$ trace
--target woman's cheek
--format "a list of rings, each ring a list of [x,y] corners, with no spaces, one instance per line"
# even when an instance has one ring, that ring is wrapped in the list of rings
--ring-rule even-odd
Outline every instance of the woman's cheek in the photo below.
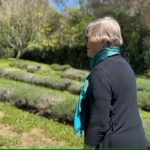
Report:
[[[88,48],[87,53],[88,58],[89,57],[92,57],[92,50],[91,52]]]

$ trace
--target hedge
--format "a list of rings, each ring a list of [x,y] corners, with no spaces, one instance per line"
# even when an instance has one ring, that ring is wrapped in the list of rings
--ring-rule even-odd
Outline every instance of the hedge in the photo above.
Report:
[[[143,91],[150,92],[150,78],[148,78],[141,76],[143,77],[137,77],[136,81],[137,83],[137,90],[139,91]]]
[[[150,111],[150,79],[148,78],[142,77],[138,77],[136,81],[137,81],[138,99],[139,105],[143,110]]]
[[[17,106],[25,109],[30,110],[34,112],[38,112],[42,114],[42,115],[48,113],[51,117],[53,113],[54,114],[52,111],[52,107],[57,104],[59,104],[68,100],[71,101],[77,99],[77,96],[69,93],[68,92],[64,92],[51,89],[48,89],[43,87],[27,84],[29,83],[24,83],[17,81],[8,80],[0,78],[0,100],[9,102]]]
[[[58,77],[54,78],[56,77],[45,76],[31,73],[26,72],[22,70],[16,69],[0,69],[0,76],[3,77],[10,79],[17,80],[17,81],[21,81],[34,84],[39,85],[46,87],[47,87],[59,90],[64,90],[69,91],[69,92],[74,94],[78,94],[80,90],[80,83],[76,82],[73,81],[69,79],[65,79]]]
[[[142,119],[143,125],[145,132],[146,137],[148,146],[149,149],[150,147],[150,127],[149,129],[150,125],[150,112],[148,112],[140,110],[140,115]]]
[[[138,101],[139,105],[143,110],[150,111],[150,92],[142,91],[138,91]]]
[[[14,60],[12,61],[8,64],[12,67],[16,67],[21,69],[25,69],[29,72],[32,72],[33,73],[37,71],[41,68],[40,64],[32,64],[34,63],[31,64],[30,62],[21,60],[21,61]]]
[[[80,81],[84,79],[89,73],[88,71],[85,71],[77,69],[69,68],[71,69],[67,69],[65,72],[61,73],[61,76],[67,78],[75,80],[79,80]]]
[[[53,64],[49,66],[51,67],[51,68],[56,71],[64,71],[72,67],[69,65],[61,65],[57,64]]]

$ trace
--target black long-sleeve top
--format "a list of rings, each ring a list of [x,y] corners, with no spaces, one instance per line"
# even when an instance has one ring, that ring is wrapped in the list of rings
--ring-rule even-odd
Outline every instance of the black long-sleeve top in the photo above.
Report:
[[[145,143],[144,134],[141,119],[139,115],[138,108],[137,99],[136,86],[135,75],[131,67],[121,55],[115,55],[105,59],[94,67],[91,71],[89,78],[89,85],[87,93],[86,98],[83,102],[83,106],[85,110],[85,121],[84,142],[85,144],[96,147],[98,144],[102,143],[105,136],[109,131],[109,135],[117,135],[121,137],[116,143],[111,141],[111,146],[109,142],[109,136],[108,139],[108,144],[105,140],[106,147],[120,147],[134,147],[134,144],[130,144],[135,142],[129,138],[133,136],[134,132],[130,131],[131,132],[124,132],[133,127],[140,126],[142,132],[135,135],[135,141],[137,135],[137,140],[142,141],[141,146],[144,147]],[[124,140],[120,140],[121,138],[126,139],[130,139],[125,142]],[[138,146],[140,147],[140,141]],[[118,138],[114,136],[113,138]],[[111,132],[110,130],[111,127]]]

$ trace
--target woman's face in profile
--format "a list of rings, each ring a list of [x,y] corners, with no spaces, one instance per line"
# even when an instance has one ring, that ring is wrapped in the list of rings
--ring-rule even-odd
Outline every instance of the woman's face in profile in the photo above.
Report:
[[[87,50],[87,56],[92,58],[94,55],[94,46],[95,48],[94,43],[90,42],[88,36],[85,37],[85,42]]]
[[[85,38],[85,42],[87,50],[87,56],[91,58],[94,57],[95,53],[100,50],[103,44],[99,41],[95,42],[90,41],[87,35]]]

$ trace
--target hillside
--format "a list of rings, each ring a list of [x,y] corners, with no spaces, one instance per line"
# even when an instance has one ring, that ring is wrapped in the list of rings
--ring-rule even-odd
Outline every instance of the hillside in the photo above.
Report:
[[[77,99],[80,89],[80,85],[82,80],[88,73],[88,71],[81,70],[75,69],[68,65],[60,65],[56,64],[48,65],[31,61],[14,59],[10,58],[11,59],[1,59],[0,62],[0,111],[1,120],[0,125],[1,129],[0,134],[2,131],[1,138],[1,147],[5,146],[10,147],[20,147],[34,147],[35,145],[38,147],[78,147],[82,147],[82,139],[77,138],[73,133],[72,120],[75,103]],[[137,76],[137,85],[139,108],[143,123],[148,143],[150,144],[150,132],[149,128],[150,124],[150,79],[144,76]],[[31,144],[26,144],[19,140],[23,137],[28,143],[28,135],[31,139]],[[9,136],[9,129],[11,133],[14,131],[16,136],[11,139]],[[39,140],[35,141],[34,138],[36,139],[34,134],[41,134]],[[17,109],[18,107],[34,114],[28,113]],[[3,130],[8,129],[8,136],[6,131],[4,134]],[[54,146],[50,141],[54,138]],[[56,143],[60,143],[60,145]],[[43,118],[46,117],[47,119]],[[43,141],[46,140],[47,142]]]

